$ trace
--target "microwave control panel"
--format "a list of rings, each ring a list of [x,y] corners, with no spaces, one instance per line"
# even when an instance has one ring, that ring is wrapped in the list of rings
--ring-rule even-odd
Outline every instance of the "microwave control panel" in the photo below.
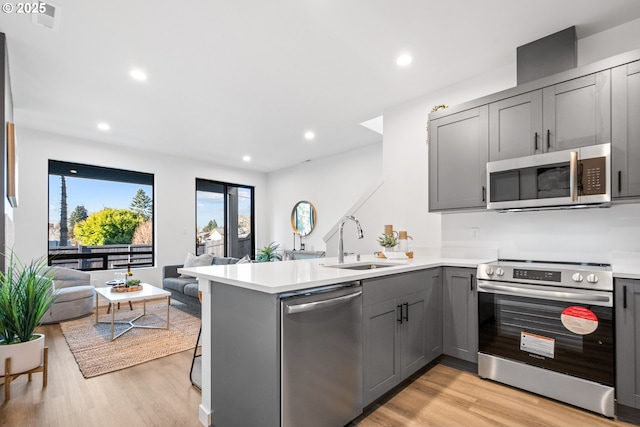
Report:
[[[606,193],[606,161],[605,157],[599,157],[579,160],[581,177],[581,195],[587,196],[594,195],[601,195]]]

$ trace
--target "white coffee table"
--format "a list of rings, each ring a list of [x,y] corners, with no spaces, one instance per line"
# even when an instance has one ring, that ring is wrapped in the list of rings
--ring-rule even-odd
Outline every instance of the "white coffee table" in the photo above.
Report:
[[[96,323],[111,323],[111,332],[110,337],[111,341],[116,339],[133,328],[162,329],[169,329],[169,321],[170,293],[169,292],[146,283],[141,283],[143,290],[132,292],[116,292],[111,290],[111,287],[104,287],[96,288]],[[115,320],[115,310],[111,310],[111,321],[100,321],[98,313],[98,295],[107,300],[111,304],[113,304],[125,301],[143,301],[143,313],[130,320]],[[157,299],[159,298],[166,298],[167,304],[166,326],[160,326],[138,325],[133,322],[146,315],[146,301],[152,299]],[[114,337],[114,323],[130,325],[124,330]]]

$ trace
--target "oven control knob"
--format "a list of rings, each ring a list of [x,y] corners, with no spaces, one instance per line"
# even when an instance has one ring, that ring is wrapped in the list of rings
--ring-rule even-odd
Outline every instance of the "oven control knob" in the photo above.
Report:
[[[592,273],[587,276],[587,282],[592,283],[597,283],[598,281],[598,277],[594,274]]]
[[[503,269],[498,267],[496,270],[496,274],[499,276],[503,276],[504,275],[504,271]]]
[[[494,272],[492,267],[491,266],[487,266],[485,269],[485,273],[490,276],[493,275]]]
[[[579,273],[574,273],[572,276],[573,281],[578,282],[582,282],[583,280],[583,276]]]

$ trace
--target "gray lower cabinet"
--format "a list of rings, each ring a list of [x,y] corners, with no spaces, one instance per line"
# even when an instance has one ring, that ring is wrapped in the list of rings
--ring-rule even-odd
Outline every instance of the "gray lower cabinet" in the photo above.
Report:
[[[477,291],[476,286],[475,269],[465,268],[444,267],[443,272],[444,279],[443,286],[443,353],[472,363],[477,363],[478,341]]]
[[[616,279],[615,288],[616,366],[616,403],[640,410],[640,280]]]
[[[450,209],[473,208],[486,208],[486,164],[488,157],[488,105],[479,107],[429,121],[429,209],[433,211]]]
[[[612,69],[612,150],[612,193],[615,198],[640,196],[640,60]]]
[[[363,361],[364,405],[368,405],[441,354],[442,326],[441,308],[439,303],[441,296],[440,268],[431,269],[372,279],[363,281]]]

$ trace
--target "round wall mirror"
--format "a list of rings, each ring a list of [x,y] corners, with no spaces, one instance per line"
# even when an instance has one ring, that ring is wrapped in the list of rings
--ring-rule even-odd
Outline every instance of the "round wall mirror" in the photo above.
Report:
[[[305,236],[311,233],[311,232],[315,226],[316,220],[316,211],[314,205],[307,201],[299,201],[294,207],[291,214],[291,224],[295,233],[301,236]]]

